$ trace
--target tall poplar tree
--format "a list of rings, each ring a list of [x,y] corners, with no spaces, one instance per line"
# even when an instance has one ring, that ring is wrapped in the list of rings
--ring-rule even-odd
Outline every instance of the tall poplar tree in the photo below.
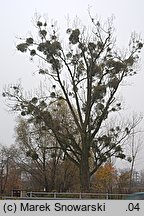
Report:
[[[64,153],[65,157],[69,158],[79,168],[81,187],[81,192],[87,192],[90,188],[90,178],[107,159],[113,156],[120,158],[125,158],[121,144],[121,142],[130,132],[131,128],[127,127],[123,130],[118,126],[106,132],[102,128],[111,113],[121,110],[121,101],[117,100],[116,94],[122,82],[135,74],[135,65],[139,58],[139,54],[143,45],[142,41],[134,35],[130,38],[130,42],[126,53],[119,52],[116,47],[112,22],[109,20],[104,25],[100,21],[90,17],[91,21],[91,26],[85,27],[76,24],[72,27],[66,29],[66,36],[62,36],[64,41],[61,40],[55,26],[48,23],[40,19],[36,21],[36,29],[38,34],[35,38],[31,36],[21,41],[17,46],[17,50],[23,53],[29,53],[31,58],[37,58],[41,60],[41,65],[39,69],[39,74],[47,76],[51,83],[51,89],[45,98],[34,97],[29,100],[25,98],[18,86],[14,86],[9,91],[5,91],[3,95],[11,100],[16,99],[15,105],[13,104],[14,109],[20,111],[22,116],[32,117],[38,121],[42,121],[45,127],[52,131],[55,137]],[[70,121],[63,118],[57,121],[54,114],[51,111],[51,106],[55,106],[59,110],[61,103],[65,103],[67,108]]]

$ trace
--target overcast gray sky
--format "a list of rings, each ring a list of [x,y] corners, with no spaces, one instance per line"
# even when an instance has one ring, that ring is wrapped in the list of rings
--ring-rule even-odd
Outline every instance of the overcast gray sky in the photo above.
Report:
[[[74,0],[70,1],[62,0],[27,0],[23,1],[17,0],[0,0],[0,28],[1,32],[0,37],[0,46],[1,50],[0,55],[0,91],[2,94],[2,90],[5,85],[10,83],[14,83],[19,80],[21,80],[21,82],[26,89],[29,89],[38,84],[40,78],[36,75],[32,75],[36,72],[36,65],[29,61],[28,56],[20,54],[15,47],[17,41],[16,37],[26,36],[28,32],[33,31],[33,26],[32,19],[36,11],[42,15],[46,15],[50,20],[53,19],[58,21],[58,25],[61,26],[66,20],[67,15],[69,15],[70,19],[74,19],[76,15],[86,24],[89,18],[87,10],[90,5],[91,7],[92,14],[97,15],[103,20],[104,20],[113,15],[115,16],[114,25],[115,26],[118,43],[121,47],[127,47],[131,33],[131,32],[135,31],[143,36],[144,36],[144,0]],[[130,80],[128,86],[121,91],[124,98],[126,106],[130,111],[140,112],[144,112],[143,91],[144,93],[144,75],[143,71],[144,65],[144,54],[142,54],[139,74]],[[8,113],[3,99],[0,94],[0,143],[7,145],[14,143],[14,128],[16,115]]]

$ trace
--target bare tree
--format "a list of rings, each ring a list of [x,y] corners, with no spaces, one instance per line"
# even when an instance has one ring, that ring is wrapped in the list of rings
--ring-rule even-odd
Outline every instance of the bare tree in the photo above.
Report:
[[[128,162],[130,162],[130,169],[129,186],[129,192],[133,191],[132,190],[133,184],[132,186],[133,181],[134,169],[137,157],[140,152],[142,145],[142,130],[138,128],[138,127],[133,127],[132,132],[128,140],[128,147],[130,152],[128,157],[127,158]],[[138,122],[137,126],[139,126],[140,121],[141,123],[142,117],[142,116],[138,118],[136,115],[133,115],[132,124],[135,124],[136,118],[138,121]]]
[[[56,140],[55,139],[45,128],[42,123],[33,124],[28,123],[27,120],[23,119],[24,118],[19,118],[18,121],[16,128],[16,140],[17,146],[19,150],[19,156],[17,159],[17,163],[21,169],[22,173],[29,173],[32,177],[41,187],[45,191],[49,191],[54,189],[55,185],[56,172],[58,164],[61,159],[62,152],[57,148]],[[52,147],[55,146],[55,148]]]
[[[2,145],[0,145],[0,194],[5,194],[7,190],[8,185],[10,182],[10,175],[12,170],[17,169],[14,162],[16,154],[15,148],[13,146],[7,147],[6,147]],[[15,186],[17,184],[16,182]]]

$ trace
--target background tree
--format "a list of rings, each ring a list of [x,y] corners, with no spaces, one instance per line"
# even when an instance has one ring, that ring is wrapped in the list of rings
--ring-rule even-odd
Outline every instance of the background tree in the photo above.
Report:
[[[16,165],[15,160],[17,153],[15,148],[13,147],[15,146],[6,147],[2,145],[0,145],[0,194],[2,195],[6,194],[9,195],[12,190],[15,189],[19,189],[21,186],[21,182],[20,180],[21,176],[19,168]]]
[[[39,185],[39,189],[42,189],[46,191],[51,190],[49,191],[54,190],[55,186],[55,181],[57,169],[60,160],[62,155],[61,151],[57,148],[56,147],[56,141],[53,136],[51,136],[49,131],[47,131],[45,127],[40,122],[36,124],[34,122],[28,123],[26,119],[20,118],[19,117],[18,122],[16,128],[16,140],[17,146],[19,150],[19,157],[18,164],[21,169],[24,173],[29,173],[33,179],[34,182],[38,185]],[[55,146],[54,148],[52,147]]]
[[[78,166],[77,168],[73,162],[68,159],[63,160],[59,166],[59,172],[57,174],[57,191],[62,192],[80,192],[80,188],[79,173]]]
[[[132,131],[131,135],[128,140],[128,144],[129,156],[128,155],[127,159],[130,164],[130,176],[129,189],[129,193],[131,193],[133,185],[134,175],[134,171],[136,160],[138,159],[138,155],[140,152],[142,145],[142,130],[137,127],[135,128],[133,128]],[[136,123],[134,123],[137,117],[134,114],[133,116],[133,120],[132,121],[134,125]],[[138,124],[141,122],[142,118],[143,117],[139,117]]]
[[[91,16],[91,28],[83,27],[77,23],[70,27],[66,30],[67,36],[63,43],[59,37],[55,25],[50,25],[46,22],[40,19],[36,20],[36,28],[38,32],[38,37],[28,37],[17,46],[18,50],[23,53],[28,52],[32,58],[38,57],[42,62],[39,69],[39,73],[48,76],[48,81],[50,92],[46,95],[45,99],[37,98],[26,99],[18,86],[13,86],[7,91],[3,92],[3,96],[8,98],[14,102],[13,109],[21,112],[22,116],[32,116],[38,119],[42,122],[51,130],[65,155],[69,159],[79,168],[81,187],[81,192],[89,191],[90,185],[90,178],[98,169],[98,168],[112,156],[123,159],[125,156],[121,146],[118,132],[122,128],[113,128],[113,130],[101,135],[103,125],[111,113],[121,110],[121,103],[116,98],[116,94],[121,84],[128,76],[132,76],[136,73],[134,69],[139,57],[139,53],[144,44],[140,40],[136,35],[132,35],[127,52],[123,54],[116,48],[113,31],[112,21],[109,19],[107,23],[103,24]],[[64,101],[71,116],[72,122],[74,122],[74,130],[61,122],[55,122],[55,117],[51,111],[51,106],[55,100],[56,104],[60,101]],[[124,134],[124,138],[128,135],[131,129],[127,127]],[[93,159],[93,166],[89,164]]]
[[[123,169],[119,170],[118,187],[118,193],[123,194],[121,193],[125,194],[129,192],[129,188],[130,176],[130,171],[127,169]]]
[[[117,171],[113,164],[110,162],[108,162],[106,163],[98,169],[93,178],[93,187],[92,187],[94,191],[96,191],[98,193],[108,193],[112,194],[113,193],[113,189],[117,187],[117,177],[118,179]]]

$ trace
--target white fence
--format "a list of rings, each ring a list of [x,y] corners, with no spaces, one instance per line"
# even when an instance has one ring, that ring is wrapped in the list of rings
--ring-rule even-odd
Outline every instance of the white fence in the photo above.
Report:
[[[43,192],[28,192],[27,194],[27,198],[44,199],[106,199],[106,200],[110,199],[114,199],[123,200],[127,198],[128,194],[111,194],[105,193],[107,194],[90,193],[59,193],[55,192],[51,193]]]
[[[61,192],[63,193],[53,192],[36,192],[30,191],[32,192],[22,193],[21,192],[20,196],[13,196],[15,195],[7,196],[1,196],[0,198],[3,199],[36,199],[40,200],[45,199],[89,199],[106,200],[123,200],[127,199],[127,198],[129,194],[114,194],[104,193],[106,194],[98,193],[72,193],[66,192],[68,193]]]

